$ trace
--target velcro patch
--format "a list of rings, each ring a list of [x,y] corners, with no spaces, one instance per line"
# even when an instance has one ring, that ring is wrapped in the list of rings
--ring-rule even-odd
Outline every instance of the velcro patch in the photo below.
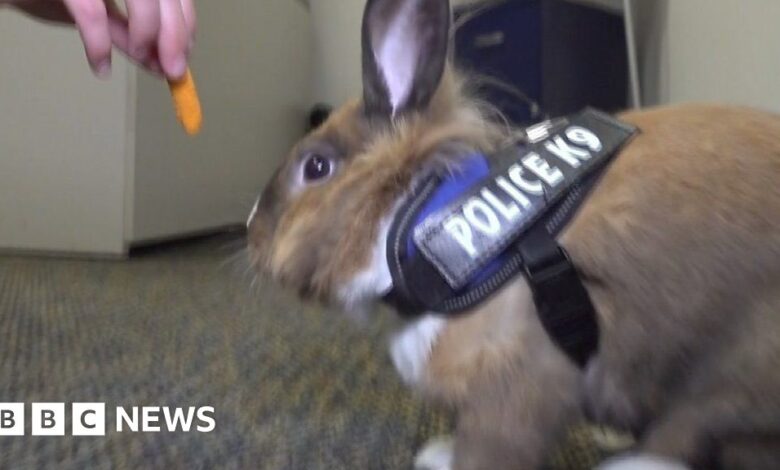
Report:
[[[549,126],[535,127],[532,143],[511,157],[497,162],[489,177],[473,187],[461,198],[428,216],[414,230],[414,242],[426,259],[432,263],[454,290],[464,287],[485,264],[507,249],[512,242],[528,230],[564,195],[586,176],[605,165],[623,144],[636,132],[635,128],[595,110],[588,109],[572,118]]]

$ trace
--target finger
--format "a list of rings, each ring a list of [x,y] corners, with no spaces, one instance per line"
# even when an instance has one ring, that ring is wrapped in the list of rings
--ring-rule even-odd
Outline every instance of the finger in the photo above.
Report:
[[[111,70],[111,55],[112,43],[109,30],[109,23],[106,8],[102,0],[63,0],[73,18],[84,44],[88,61],[95,74],[100,77],[107,77]]]
[[[187,66],[186,51],[188,44],[188,36],[180,0],[160,0],[160,10],[161,26],[159,35],[158,46],[159,59],[166,76],[172,79],[179,79],[185,74]]]
[[[124,14],[112,5],[108,4],[109,31],[113,46],[120,50],[127,56],[132,58],[130,51],[130,38],[128,21]]]
[[[126,0],[126,5],[128,13],[129,27],[129,56],[139,61],[143,61],[150,56],[157,43],[158,36],[160,31],[160,8],[157,1],[153,0]]]
[[[108,2],[109,27],[112,40],[114,46],[155,76],[163,77],[162,69],[154,51],[141,61],[134,59],[130,54],[130,44],[128,20],[121,11]]]
[[[188,34],[187,51],[189,54],[194,42],[194,38],[197,28],[197,18],[193,0],[180,0],[185,23]]]

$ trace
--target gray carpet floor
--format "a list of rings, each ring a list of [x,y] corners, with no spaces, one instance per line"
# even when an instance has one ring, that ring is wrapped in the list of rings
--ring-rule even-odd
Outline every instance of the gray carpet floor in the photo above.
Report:
[[[241,240],[230,234],[139,252],[126,261],[96,261],[0,256],[0,402],[27,402],[27,436],[0,438],[0,468],[136,468],[409,469],[415,450],[432,436],[449,431],[453,422],[448,411],[425,406],[399,382],[386,355],[387,334],[396,320],[386,313],[370,326],[358,327],[336,313],[299,303],[273,286],[251,284],[252,277],[230,256],[241,247]],[[214,406],[217,429],[208,434],[176,432],[145,433],[115,432],[116,406]],[[68,410],[72,402],[106,402],[107,434],[103,437],[71,437],[69,410],[65,437],[31,437],[28,405],[33,402],[65,402]],[[588,468],[602,453],[577,431],[553,463],[555,468]]]

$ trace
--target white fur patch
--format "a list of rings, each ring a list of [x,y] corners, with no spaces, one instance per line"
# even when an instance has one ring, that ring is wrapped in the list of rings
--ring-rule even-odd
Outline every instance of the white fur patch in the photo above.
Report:
[[[639,454],[640,455],[621,456],[611,459],[599,465],[596,470],[689,470],[689,467],[682,463],[661,457]]]
[[[417,38],[415,34],[414,15],[417,0],[406,0],[388,28],[380,44],[375,44],[375,59],[381,70],[387,86],[394,113],[408,97],[411,91],[418,60],[418,53]]]
[[[429,314],[424,316],[407,326],[399,333],[394,336],[391,342],[390,352],[392,360],[399,374],[407,385],[414,385],[420,383],[426,370],[432,349],[439,335],[446,325],[447,320],[441,317]]]
[[[421,451],[417,455],[415,459],[414,466],[415,470],[449,470],[453,467],[454,449],[454,440],[450,437],[445,438],[437,438],[429,441]]]
[[[367,267],[360,272],[349,282],[339,290],[339,297],[348,312],[360,314],[373,302],[387,293],[392,289],[392,278],[388,264],[386,255],[387,239],[392,216],[386,218],[381,222],[377,239],[372,249],[370,262]]]

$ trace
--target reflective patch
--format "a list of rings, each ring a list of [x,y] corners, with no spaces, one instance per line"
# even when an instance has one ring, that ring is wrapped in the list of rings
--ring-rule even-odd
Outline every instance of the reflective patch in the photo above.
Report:
[[[492,170],[490,176],[469,189],[466,194],[454,202],[431,214],[415,227],[413,235],[414,242],[428,261],[432,263],[453,289],[461,289],[488,262],[507,249],[512,242],[529,229],[564,195],[573,190],[582,178],[605,165],[614,153],[635,133],[636,129],[595,110],[588,109],[571,119],[546,128],[547,136],[532,143],[512,158],[502,160]]]

